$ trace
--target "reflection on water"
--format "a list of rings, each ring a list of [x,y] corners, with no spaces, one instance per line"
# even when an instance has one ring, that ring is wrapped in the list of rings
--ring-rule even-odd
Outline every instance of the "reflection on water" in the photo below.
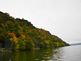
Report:
[[[14,52],[12,57],[12,61],[36,61],[49,60],[51,57],[53,53],[52,54],[52,50],[36,50],[32,51],[28,51],[24,52],[26,51],[22,52]]]
[[[67,46],[69,47],[65,47],[52,50],[53,49],[36,50],[30,51],[26,51],[14,52],[10,53],[12,52],[7,52],[1,53],[0,51],[0,61],[80,61],[81,59],[81,48],[80,50],[81,46]]]
[[[22,51],[18,52],[20,51],[16,52],[8,53],[9,52],[1,53],[0,56],[0,61],[2,60],[3,61],[46,61],[51,59],[53,55],[53,50],[51,49],[43,49],[45,50],[40,50],[26,51]]]

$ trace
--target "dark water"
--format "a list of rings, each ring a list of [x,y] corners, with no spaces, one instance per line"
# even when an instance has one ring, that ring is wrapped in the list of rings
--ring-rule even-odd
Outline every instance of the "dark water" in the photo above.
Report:
[[[72,46],[64,47],[56,49],[52,49],[54,50],[50,49],[38,50],[30,51],[16,52],[11,52],[13,53],[7,52],[1,53],[0,51],[0,61],[81,61],[81,45],[76,45],[78,46]]]

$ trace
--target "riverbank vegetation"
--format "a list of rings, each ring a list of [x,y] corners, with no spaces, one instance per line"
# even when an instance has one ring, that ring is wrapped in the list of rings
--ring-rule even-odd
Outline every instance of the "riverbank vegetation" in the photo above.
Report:
[[[16,50],[16,49],[21,50],[27,50],[25,49],[29,50],[37,48],[37,49],[48,48],[55,48],[64,46],[68,45],[70,44],[68,44],[58,37],[54,35],[52,35],[49,31],[42,29],[37,28],[31,24],[32,23],[27,20],[18,18],[15,18],[11,16],[7,13],[0,12],[0,47],[3,48],[10,48]]]

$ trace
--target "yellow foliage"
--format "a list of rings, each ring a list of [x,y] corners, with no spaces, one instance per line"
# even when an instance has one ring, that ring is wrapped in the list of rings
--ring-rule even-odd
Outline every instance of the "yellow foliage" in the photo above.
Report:
[[[9,37],[13,37],[16,36],[14,32],[10,32],[12,33],[8,33]]]
[[[21,32],[19,37],[20,39],[23,38],[24,40],[25,36],[24,32]]]

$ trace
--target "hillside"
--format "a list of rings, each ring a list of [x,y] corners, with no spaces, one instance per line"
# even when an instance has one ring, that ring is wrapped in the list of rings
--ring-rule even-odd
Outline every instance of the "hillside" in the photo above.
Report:
[[[38,49],[45,48],[55,48],[64,46],[68,45],[70,44],[68,44],[62,40],[58,37],[54,35],[52,35],[49,31],[42,29],[37,28],[27,20],[18,18],[15,18],[11,16],[7,13],[0,12],[0,47],[3,48],[19,49],[21,50],[30,49],[40,48]]]

